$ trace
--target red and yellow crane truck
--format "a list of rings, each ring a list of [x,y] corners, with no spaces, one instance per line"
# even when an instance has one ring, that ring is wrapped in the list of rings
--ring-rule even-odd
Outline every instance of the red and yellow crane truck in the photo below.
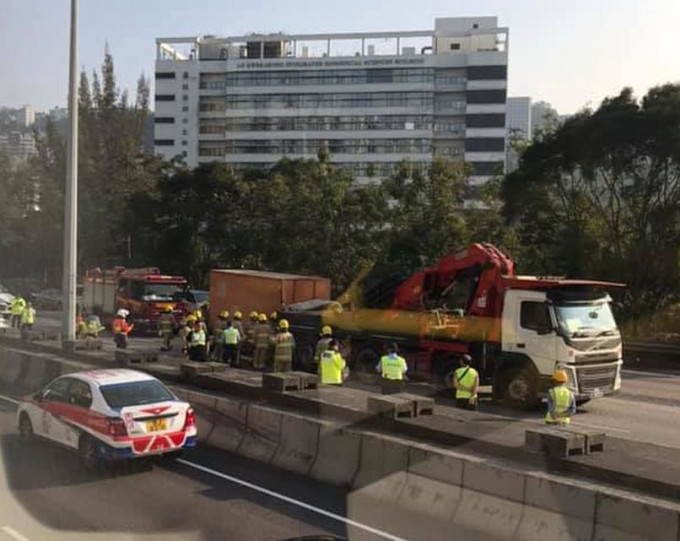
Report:
[[[357,283],[336,301],[310,301],[289,306],[280,312],[290,323],[298,344],[296,360],[301,367],[313,369],[313,347],[322,324],[332,325],[337,337],[346,344],[350,362],[355,369],[373,370],[387,342],[396,342],[408,363],[410,376],[436,381],[441,385],[451,386],[451,376],[461,355],[470,354],[484,384],[492,384],[494,396],[514,407],[530,407],[543,396],[551,384],[551,376],[558,367],[569,374],[569,384],[580,402],[617,392],[621,387],[622,338],[610,307],[611,299],[607,291],[624,285],[599,281],[515,275],[514,261],[492,244],[478,243],[443,258],[436,264],[407,277],[392,277],[370,285]]]
[[[109,323],[119,309],[127,309],[130,313],[128,320],[135,325],[135,332],[156,332],[159,317],[168,306],[173,307],[173,315],[178,325],[188,312],[188,305],[185,301],[189,286],[187,280],[180,276],[163,275],[156,267],[133,269],[127,269],[123,267],[116,267],[110,270],[94,269],[87,271],[83,279],[83,308],[87,313],[100,316],[104,323]]]

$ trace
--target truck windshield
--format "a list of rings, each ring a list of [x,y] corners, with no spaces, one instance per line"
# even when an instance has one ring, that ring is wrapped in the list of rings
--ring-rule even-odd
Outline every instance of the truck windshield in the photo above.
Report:
[[[559,328],[562,333],[570,337],[607,335],[616,333],[617,325],[607,300],[593,303],[574,303],[555,305],[555,312]]]
[[[148,301],[172,301],[185,295],[185,286],[181,284],[163,283],[146,283],[144,291],[143,300]]]

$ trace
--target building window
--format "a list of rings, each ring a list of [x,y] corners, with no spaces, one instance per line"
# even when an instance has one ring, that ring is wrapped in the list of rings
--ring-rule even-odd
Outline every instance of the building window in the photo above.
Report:
[[[189,120],[188,118],[183,118],[182,123],[184,124],[188,124]]]
[[[478,23],[474,23],[473,25],[473,29],[478,29],[479,27]]]
[[[185,140],[182,141],[182,146],[187,146],[188,144],[189,143]]]
[[[182,107],[182,111],[184,112],[188,112],[189,108],[189,107],[185,105],[185,106]]]
[[[175,95],[173,94],[156,94],[155,96],[155,100],[158,101],[175,101]]]
[[[184,94],[182,97],[183,102],[184,101],[188,101],[188,95]]]
[[[182,155],[185,159],[188,155],[188,152],[185,150],[183,152],[182,150]]]
[[[187,84],[189,83],[185,83],[182,85],[182,89],[184,90],[188,90],[189,85]]]
[[[468,152],[501,152],[505,151],[505,139],[501,137],[499,138],[494,138],[488,137],[486,138],[480,137],[478,138],[468,138],[465,142],[465,150]]]
[[[158,139],[154,140],[154,145],[157,146],[173,146],[174,144],[174,140],[172,139]]]
[[[461,44],[459,43],[451,43],[450,46],[450,50],[460,50],[461,46]]]
[[[188,131],[187,129],[183,129],[182,131],[182,135],[187,135]]]
[[[153,121],[157,124],[174,124],[175,122],[175,118],[173,117],[155,117]]]
[[[490,65],[488,66],[469,66],[467,69],[467,76],[469,80],[507,80],[507,65]]]
[[[467,104],[505,104],[506,102],[507,93],[506,89],[492,89],[490,90],[468,90],[466,94]]]
[[[501,162],[470,162],[473,168],[473,176],[486,176],[499,175],[503,174],[503,170],[504,162],[500,161]]]
[[[183,72],[183,77],[184,79],[188,79],[189,77],[189,76],[188,72],[184,71],[186,72]]]
[[[506,115],[501,113],[491,113],[489,114],[470,114],[466,116],[466,126],[470,128],[495,128],[493,127],[501,128],[505,127]]]
[[[155,78],[158,79],[175,79],[175,73],[173,72],[156,72],[155,74]]]

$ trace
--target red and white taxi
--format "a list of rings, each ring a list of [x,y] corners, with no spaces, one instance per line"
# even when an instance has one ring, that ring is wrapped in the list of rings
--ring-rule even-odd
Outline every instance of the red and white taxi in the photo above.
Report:
[[[163,383],[148,374],[128,369],[105,369],[68,374],[56,378],[37,393],[26,397],[20,402],[17,413],[20,433],[28,440],[35,435],[55,442],[78,451],[85,466],[91,468],[103,460],[123,459],[163,455],[169,458],[176,458],[182,450],[196,446],[195,413],[188,403],[177,399]]]

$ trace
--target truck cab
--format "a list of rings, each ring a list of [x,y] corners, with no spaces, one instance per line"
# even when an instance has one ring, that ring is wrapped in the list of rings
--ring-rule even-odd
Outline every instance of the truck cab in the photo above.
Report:
[[[618,392],[621,386],[622,338],[610,307],[611,299],[608,294],[600,289],[585,286],[585,282],[569,283],[563,280],[560,284],[544,289],[506,289],[504,297],[501,334],[501,351],[494,370],[494,391],[513,405],[527,404],[544,394],[551,385],[551,376],[557,368],[567,371],[569,378],[569,386],[580,402]]]

